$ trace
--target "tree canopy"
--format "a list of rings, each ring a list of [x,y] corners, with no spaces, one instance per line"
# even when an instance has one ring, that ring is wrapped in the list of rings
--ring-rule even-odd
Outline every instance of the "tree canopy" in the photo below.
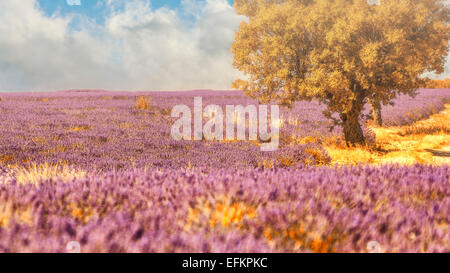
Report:
[[[369,2],[365,0],[235,0],[235,7],[238,13],[247,16],[248,20],[241,23],[232,48],[234,56],[234,66],[244,73],[245,77],[234,82],[233,86],[244,91],[248,95],[266,102],[273,100],[290,106],[294,101],[316,99],[327,105],[326,117],[332,118],[335,112],[340,117],[335,121],[343,127],[346,141],[352,144],[361,144],[365,142],[359,121],[365,103],[369,100],[379,103],[387,104],[400,93],[412,94],[426,82],[422,76],[424,72],[442,73],[449,46],[449,8],[441,0],[382,0]]]

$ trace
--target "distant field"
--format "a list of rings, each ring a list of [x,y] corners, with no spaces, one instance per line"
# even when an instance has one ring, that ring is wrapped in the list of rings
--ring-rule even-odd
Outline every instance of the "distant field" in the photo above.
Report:
[[[362,122],[369,144],[365,147],[347,148],[342,139],[340,129],[328,130],[332,123],[321,115],[324,107],[315,102],[297,102],[293,109],[281,109],[280,150],[268,153],[259,151],[260,141],[174,141],[169,134],[175,119],[170,116],[173,106],[180,104],[192,106],[194,96],[202,96],[203,104],[234,105],[257,104],[239,91],[143,92],[70,91],[50,93],[0,93],[0,252],[34,251],[65,252],[68,241],[79,241],[84,252],[260,252],[367,252],[367,243],[377,241],[383,251],[450,252],[449,224],[450,220],[450,145],[450,89],[421,90],[416,98],[401,97],[391,106],[384,107],[382,113],[385,127],[378,128]]]
[[[2,118],[0,122],[0,161],[3,166],[25,166],[29,164],[45,164],[70,166],[87,171],[117,171],[143,167],[152,168],[252,168],[261,166],[268,157],[275,160],[274,165],[284,165],[279,161],[284,157],[295,161],[287,165],[318,165],[329,163],[324,149],[325,145],[342,142],[339,128],[330,133],[331,122],[322,116],[323,107],[315,102],[298,102],[292,110],[282,108],[281,146],[279,151],[269,155],[259,152],[259,143],[239,142],[173,141],[170,135],[171,125],[176,119],[169,117],[173,106],[180,104],[192,105],[194,96],[203,96],[203,105],[216,104],[221,105],[256,104],[254,100],[248,99],[242,92],[226,91],[203,91],[176,93],[165,92],[145,93],[91,91],[91,92],[70,91],[53,93],[1,94],[0,111]],[[404,97],[397,100],[395,106],[387,106],[383,112],[384,122],[389,125],[408,125],[445,109],[445,101],[450,99],[450,90],[422,90],[415,99]],[[149,109],[135,109],[140,96],[144,96],[149,102]],[[374,137],[372,131],[365,125],[369,140]],[[300,153],[294,160],[294,153]]]

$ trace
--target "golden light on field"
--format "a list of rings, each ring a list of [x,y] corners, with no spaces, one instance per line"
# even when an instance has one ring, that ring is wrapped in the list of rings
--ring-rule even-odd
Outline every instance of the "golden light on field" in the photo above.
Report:
[[[26,183],[36,184],[49,179],[60,179],[64,181],[68,181],[72,180],[76,178],[84,178],[87,174],[85,171],[72,168],[68,166],[62,165],[54,165],[46,163],[39,165],[33,163],[26,167],[22,167],[14,168],[15,172],[16,179],[19,184],[28,184]]]
[[[330,145],[325,147],[332,158],[334,164],[349,164],[370,163],[374,164],[395,163],[405,164],[409,165],[418,163],[439,165],[446,164],[450,164],[450,104],[447,104],[445,110],[440,113],[430,116],[428,119],[416,122],[412,125],[397,127],[376,127],[372,128],[376,135],[376,142],[375,147],[371,148],[363,147],[352,148],[342,147],[335,145]]]

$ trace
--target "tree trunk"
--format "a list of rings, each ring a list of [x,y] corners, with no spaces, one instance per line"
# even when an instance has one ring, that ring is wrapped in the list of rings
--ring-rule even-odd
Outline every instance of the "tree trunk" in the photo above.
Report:
[[[362,110],[364,106],[364,97],[361,92],[357,92],[356,100],[352,102],[352,106],[349,112],[340,114],[343,126],[344,136],[347,146],[365,145],[365,138],[359,120]]]
[[[354,115],[346,114],[343,119],[343,127],[344,137],[347,144],[347,146],[355,146],[356,144],[361,145],[365,145],[365,139],[361,126],[359,122],[359,115],[353,114]]]
[[[381,103],[373,100],[369,100],[370,105],[371,109],[372,120],[373,120],[376,126],[380,126],[381,127],[383,125],[381,113]]]

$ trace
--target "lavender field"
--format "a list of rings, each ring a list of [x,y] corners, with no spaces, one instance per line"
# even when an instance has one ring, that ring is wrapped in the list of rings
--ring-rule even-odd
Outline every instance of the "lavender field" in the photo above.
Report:
[[[376,242],[382,252],[450,252],[450,169],[448,164],[382,165],[335,165],[326,148],[327,144],[342,145],[342,133],[338,127],[330,131],[331,122],[321,114],[325,107],[316,102],[297,102],[292,109],[281,109],[280,148],[274,152],[261,152],[260,141],[174,141],[169,133],[175,120],[171,115],[172,108],[178,104],[192,105],[194,97],[202,96],[203,104],[232,105],[258,104],[238,91],[144,92],[65,91],[44,93],[0,93],[0,252],[66,252],[68,242],[79,242],[82,252],[367,252],[371,242]],[[401,97],[395,100],[395,105],[384,107],[382,114],[386,126],[408,126],[443,111],[450,100],[449,89],[421,90],[415,98]],[[375,142],[375,132],[365,123],[364,130],[368,140]]]

